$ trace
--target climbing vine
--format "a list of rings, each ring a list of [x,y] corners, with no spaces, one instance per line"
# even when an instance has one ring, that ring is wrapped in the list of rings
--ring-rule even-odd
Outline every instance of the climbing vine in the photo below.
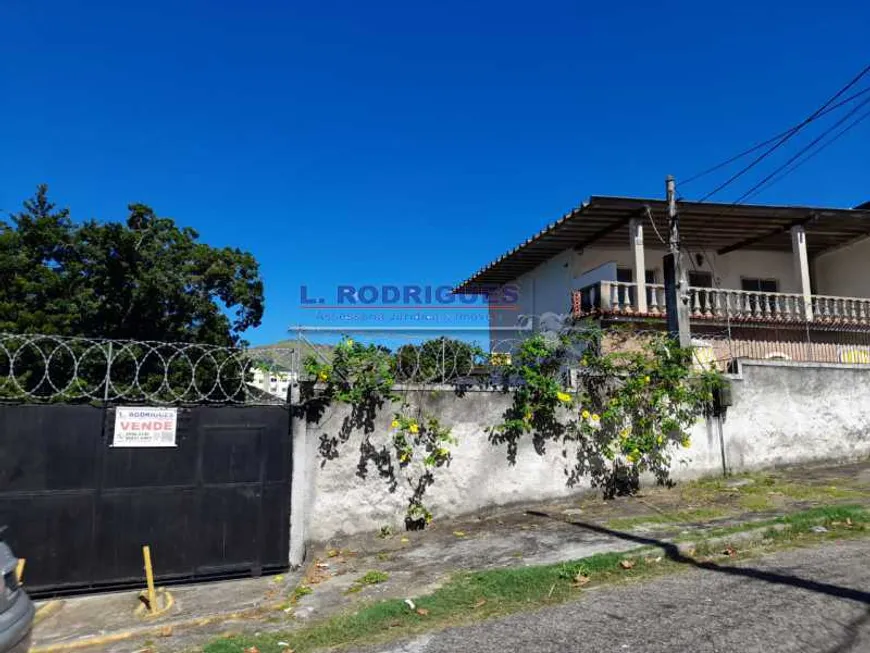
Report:
[[[330,362],[310,356],[304,360],[304,370],[319,388],[318,401],[328,403],[335,401],[349,405],[351,410],[349,422],[341,429],[345,440],[353,428],[362,429],[365,439],[362,449],[363,455],[358,471],[364,477],[368,470],[368,462],[374,463],[392,491],[397,490],[400,475],[410,491],[405,519],[407,529],[422,529],[431,522],[433,515],[424,502],[425,493],[435,480],[435,471],[450,464],[452,456],[450,446],[458,443],[449,429],[441,424],[437,417],[412,405],[406,395],[396,391],[397,359],[388,349],[374,345],[365,346],[346,337],[339,343]],[[376,448],[370,440],[378,412],[388,405],[397,405],[390,427],[392,432],[391,447]],[[336,441],[331,448],[321,446],[322,450],[335,451]]]
[[[506,375],[517,382],[511,407],[505,412],[504,421],[490,429],[490,441],[507,444],[509,459],[515,460],[519,440],[529,433],[539,454],[543,452],[550,441],[558,444],[569,463],[567,471],[570,485],[586,476],[609,497],[636,491],[641,473],[651,472],[659,483],[667,483],[674,451],[690,446],[689,429],[711,404],[715,388],[723,382],[716,370],[693,368],[692,349],[680,348],[669,336],[658,333],[585,329],[554,336],[534,335],[522,344]]]
[[[585,329],[557,335],[535,335],[522,342],[512,357],[492,358],[489,368],[513,397],[500,423],[487,427],[491,443],[507,445],[508,460],[515,463],[520,439],[530,436],[539,455],[551,444],[562,449],[569,485],[587,477],[609,497],[637,490],[641,473],[651,472],[658,482],[666,484],[674,452],[690,445],[689,430],[709,405],[721,378],[716,371],[694,369],[691,349],[682,349],[664,334]],[[457,440],[436,416],[413,404],[396,384],[403,357],[377,345],[363,345],[345,337],[329,359],[308,357],[303,366],[312,382],[306,400],[322,407],[335,401],[351,408],[338,437],[321,436],[321,451],[326,458],[336,457],[338,448],[356,428],[364,432],[358,473],[364,477],[372,463],[394,492],[402,480],[410,492],[404,520],[408,529],[424,528],[434,518],[424,499],[440,468],[450,465]],[[384,411],[393,412],[387,439],[381,444],[372,440],[378,415]]]

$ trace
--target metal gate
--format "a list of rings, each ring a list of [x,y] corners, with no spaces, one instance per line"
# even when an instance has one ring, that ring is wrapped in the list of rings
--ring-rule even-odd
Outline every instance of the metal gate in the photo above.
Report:
[[[25,579],[30,593],[39,594],[142,583],[144,577],[141,546],[150,544],[157,579],[165,581],[248,575],[286,568],[288,559],[291,458],[288,408],[284,406],[199,406],[179,408],[176,448],[111,448],[115,409],[84,405],[0,405],[0,525],[8,528],[1,536],[26,562]]]

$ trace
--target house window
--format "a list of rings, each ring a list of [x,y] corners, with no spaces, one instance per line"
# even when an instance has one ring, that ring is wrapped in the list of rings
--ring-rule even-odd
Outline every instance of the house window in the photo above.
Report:
[[[711,272],[693,270],[688,272],[688,282],[690,287],[707,288],[713,288],[713,280]]]
[[[746,278],[741,278],[741,289],[745,291],[749,291],[771,293],[778,293],[778,281],[774,279]]]
[[[621,267],[617,267],[617,275],[616,282],[633,283],[634,280],[633,275],[633,268]],[[647,269],[645,272],[645,283],[656,283],[656,271],[653,269]]]

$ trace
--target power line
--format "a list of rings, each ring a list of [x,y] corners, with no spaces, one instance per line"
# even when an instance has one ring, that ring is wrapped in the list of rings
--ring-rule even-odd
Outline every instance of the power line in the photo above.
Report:
[[[789,134],[793,130],[799,126],[795,125],[788,129],[743,151],[680,182],[680,186],[684,186],[724,167],[728,165]],[[817,118],[820,118],[837,109],[870,92],[870,86],[834,104],[818,114]]]
[[[768,182],[764,188],[760,188],[752,193],[746,200],[769,188],[780,181],[827,148],[852,129],[870,117],[870,111],[867,111],[841,130],[832,138],[815,150],[799,161],[795,163],[780,176]]]
[[[733,204],[739,204],[753,194],[757,192],[781,171],[788,167],[805,153],[812,148],[866,105],[870,104],[870,98],[867,98],[816,138],[807,145],[801,149],[784,163],[766,176],[745,192]],[[835,137],[837,138],[856,125],[853,124],[846,130]]]
[[[807,125],[819,118],[823,112],[870,71],[870,63],[864,69],[842,88],[823,105],[800,123],[789,130],[772,145],[750,163],[732,176],[727,180],[702,197],[699,201],[703,202],[728,186],[741,177],[772,153],[784,144]]]

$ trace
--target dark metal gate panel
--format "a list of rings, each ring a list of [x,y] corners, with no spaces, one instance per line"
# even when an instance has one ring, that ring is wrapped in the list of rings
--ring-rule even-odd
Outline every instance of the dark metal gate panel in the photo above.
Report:
[[[138,583],[143,579],[141,545],[150,544],[158,580],[171,580],[247,574],[286,567],[289,545],[290,447],[288,410],[281,406],[201,406],[179,409],[176,448],[111,448],[114,410],[88,406],[4,405],[0,407],[0,523],[9,526],[5,537],[20,556],[28,558],[26,582],[33,593]]]

